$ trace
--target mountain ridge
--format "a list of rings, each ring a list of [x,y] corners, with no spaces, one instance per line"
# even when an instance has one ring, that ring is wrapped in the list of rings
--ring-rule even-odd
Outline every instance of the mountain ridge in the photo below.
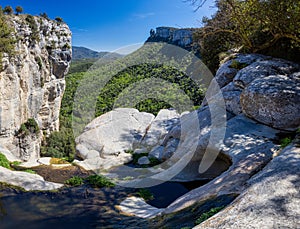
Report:
[[[77,60],[92,59],[104,58],[111,59],[116,59],[122,57],[122,55],[114,52],[104,51],[100,51],[100,52],[81,46],[72,46],[73,60]]]

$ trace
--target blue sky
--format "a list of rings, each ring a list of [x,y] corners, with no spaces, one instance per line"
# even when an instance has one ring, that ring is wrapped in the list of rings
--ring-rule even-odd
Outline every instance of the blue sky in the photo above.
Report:
[[[181,0],[114,0],[110,1],[106,0],[48,0],[43,0],[39,1],[35,0],[1,0],[0,5],[4,6],[9,5],[13,7],[20,5],[24,8],[24,12],[37,15],[45,11],[51,19],[58,16],[62,17],[69,26],[73,34],[73,45],[86,47],[100,51],[112,51],[124,46],[144,42],[149,35],[150,29],[161,26],[184,27],[201,27],[200,21],[203,16],[210,16],[215,12],[215,8],[212,8],[213,4],[213,0],[207,0],[206,4],[196,12],[193,11],[193,7]]]

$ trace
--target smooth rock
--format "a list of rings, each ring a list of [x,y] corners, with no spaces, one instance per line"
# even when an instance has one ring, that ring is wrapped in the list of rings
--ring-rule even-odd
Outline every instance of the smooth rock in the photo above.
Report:
[[[240,96],[242,92],[243,91],[239,88],[235,86],[233,82],[230,83],[221,89],[226,107],[226,110],[235,115],[238,115],[242,113],[242,108],[240,102]]]
[[[119,108],[102,115],[95,119],[89,124],[86,127],[83,133],[76,139],[78,156],[86,160],[83,162],[77,162],[86,169],[99,169],[103,168],[107,169],[113,166],[120,165],[129,162],[131,159],[131,155],[124,152],[128,150],[133,150],[134,143],[140,141],[146,133],[146,130],[154,118],[152,114],[141,112],[132,108]]]
[[[163,209],[159,209],[152,206],[148,204],[144,201],[144,199],[136,197],[128,197],[118,205],[115,207],[121,211],[121,213],[131,216],[134,216],[142,218],[152,218],[156,216],[163,211]]]
[[[146,156],[144,156],[138,159],[138,164],[141,165],[146,165],[150,164],[150,161],[148,157]]]
[[[247,228],[298,228],[300,224],[300,198],[299,194],[300,186],[300,148],[291,145],[282,151],[279,156],[275,157],[264,169],[247,182],[247,187],[235,201],[220,212],[194,228]]]
[[[145,148],[138,148],[136,149],[135,149],[133,153],[136,154],[147,153],[147,149]]]
[[[162,158],[163,153],[164,151],[164,147],[159,145],[160,146],[155,146],[149,153],[149,158],[157,158],[155,159],[161,160]]]
[[[176,110],[168,109],[163,109],[158,112],[158,113],[154,120],[152,121],[149,129],[147,129],[146,135],[141,139],[140,145],[144,146],[146,148],[151,148],[156,145],[160,144],[160,142],[174,125],[178,124],[179,122],[180,115],[178,114]]]
[[[8,183],[9,184],[23,188],[27,191],[40,190],[42,191],[60,189],[63,185],[64,184],[60,184],[46,181],[40,176],[36,174],[31,174],[26,172],[14,171],[4,168],[0,166],[0,182]]]
[[[14,155],[8,150],[7,149],[0,146],[0,153],[1,153],[6,156],[7,159],[11,162],[15,161],[19,161],[21,160]]]
[[[203,178],[217,177],[205,185],[195,189],[180,197],[165,209],[163,213],[167,214],[179,211],[196,203],[199,203],[208,199],[227,194],[240,194],[246,187],[246,183],[251,176],[261,169],[271,160],[273,155],[279,148],[272,141],[276,136],[277,131],[273,129],[250,120],[242,115],[240,115],[228,120],[227,125],[226,134],[224,140],[224,144],[219,146],[220,151],[219,156],[209,168],[209,169],[200,175],[198,170],[204,153],[207,148],[208,134],[205,135],[199,139],[197,150],[194,156],[183,171],[177,175],[177,179],[186,180],[191,178],[195,179],[199,176]],[[212,149],[208,148],[208,153],[215,153]],[[232,164],[228,163],[228,159]]]

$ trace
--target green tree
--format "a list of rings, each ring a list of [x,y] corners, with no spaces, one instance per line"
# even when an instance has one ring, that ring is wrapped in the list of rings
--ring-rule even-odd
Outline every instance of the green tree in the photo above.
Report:
[[[56,17],[55,19],[58,23],[62,23],[63,21],[64,20],[60,17]]]
[[[212,54],[216,59],[218,54],[231,48],[239,48],[240,51],[256,53],[271,54],[289,59],[299,58],[300,36],[300,2],[292,0],[249,0],[245,1],[239,0],[219,0],[215,2],[218,9],[215,15],[210,19],[204,18],[203,22],[204,26],[199,31],[196,37],[201,47],[201,51],[205,53],[204,49],[207,48],[207,52],[210,56],[206,58],[212,60]],[[200,0],[187,0],[196,6],[206,1]]]
[[[48,15],[44,12],[45,13],[41,13],[40,16],[48,20],[49,20],[49,19]]]
[[[5,13],[9,15],[13,14],[13,8],[10,6],[5,6],[4,10],[2,11]]]
[[[17,15],[21,14],[22,12],[23,14],[23,8],[21,6],[17,6],[15,9]]]
[[[12,55],[13,54],[15,41],[12,37],[13,30],[12,29],[7,22],[5,17],[2,12],[1,10],[0,12],[0,60],[2,59],[3,53],[8,53],[6,54]],[[0,61],[0,72],[2,69],[2,64]]]

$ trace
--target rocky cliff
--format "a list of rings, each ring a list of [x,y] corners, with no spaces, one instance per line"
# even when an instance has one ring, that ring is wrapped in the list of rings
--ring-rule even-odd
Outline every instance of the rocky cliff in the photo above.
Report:
[[[14,30],[13,36],[16,40],[14,55],[10,57],[4,53],[2,60],[3,69],[0,74],[0,145],[12,152],[14,156],[26,161],[39,157],[41,141],[43,135],[47,135],[51,132],[59,129],[59,112],[61,101],[65,88],[65,80],[64,78],[68,71],[72,53],[71,48],[71,31],[65,23],[61,23],[40,17],[34,17],[30,15],[21,15],[19,16],[8,16],[7,20]],[[36,122],[38,126],[34,131],[30,131],[30,125],[35,124]]]
[[[170,27],[158,27],[157,26],[156,31],[152,30],[150,32],[150,36],[147,40],[146,42],[166,42],[183,48],[188,50],[192,50],[193,48],[193,35],[196,30],[197,29],[189,28],[182,28],[182,29]]]

